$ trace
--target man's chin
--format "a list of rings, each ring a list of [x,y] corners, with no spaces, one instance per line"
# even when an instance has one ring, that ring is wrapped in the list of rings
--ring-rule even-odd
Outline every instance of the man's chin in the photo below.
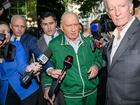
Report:
[[[49,36],[53,36],[53,34],[46,34]]]
[[[18,37],[22,36],[22,34],[17,34],[14,36]]]

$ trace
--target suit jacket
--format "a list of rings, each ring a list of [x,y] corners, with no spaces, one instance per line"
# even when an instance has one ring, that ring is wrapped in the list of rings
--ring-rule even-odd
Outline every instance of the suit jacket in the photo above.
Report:
[[[107,105],[140,105],[140,90],[139,92],[140,86],[140,23],[138,19],[135,19],[127,31],[118,48],[112,60],[112,64],[110,65],[108,65],[108,70],[107,87]],[[111,42],[107,50],[108,64],[110,64],[110,58],[111,46]]]
[[[37,39],[29,34],[25,34],[21,36],[21,40],[20,40],[25,50],[27,55],[29,58],[30,59],[32,55],[32,52],[35,56],[35,58],[39,58],[40,54],[41,55],[45,53],[39,48],[38,44]],[[46,68],[43,70],[45,70],[50,67],[52,67],[52,63],[51,65],[50,61],[49,61],[42,67]]]
[[[51,49],[49,49],[47,44],[43,36],[43,34],[38,41],[38,45],[41,51],[48,57],[49,57],[51,56],[51,52],[49,50]]]
[[[41,51],[48,57],[50,57],[52,52],[51,53],[51,49],[49,49],[44,37],[44,35],[42,34],[38,41],[38,45]],[[55,34],[54,37],[54,38],[58,36],[58,35],[62,33],[63,32],[59,29],[57,29],[57,33],[59,34]]]
[[[40,37],[40,39],[38,40],[38,45],[41,51],[43,52],[47,57],[50,57],[52,55],[51,49],[49,49],[47,44],[43,35]],[[55,105],[65,105],[65,102],[64,102],[64,97],[63,97],[63,94],[59,91],[59,93],[56,95],[56,98],[55,98]],[[46,74],[44,72],[41,74],[41,77],[46,77]],[[43,82],[42,85],[44,85],[45,84],[44,81],[46,81],[46,78],[42,78],[43,79],[42,82]],[[61,30],[57,30],[58,34],[62,33],[62,31]],[[56,36],[57,36],[57,35]],[[55,82],[55,81],[54,81]],[[44,84],[43,83],[44,83]],[[45,103],[44,104],[45,104]]]

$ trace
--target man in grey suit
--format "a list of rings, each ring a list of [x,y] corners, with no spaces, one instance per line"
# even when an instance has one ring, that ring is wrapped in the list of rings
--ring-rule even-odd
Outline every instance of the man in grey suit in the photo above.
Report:
[[[39,47],[46,56],[49,57],[51,56],[51,52],[49,48],[48,47],[49,42],[54,38],[56,37],[61,33],[63,32],[58,28],[57,29],[57,25],[56,16],[51,12],[48,11],[46,12],[42,15],[41,14],[40,21],[40,25],[42,30],[42,34],[39,40],[38,41],[38,45]],[[56,97],[55,101],[55,105],[64,105],[64,103],[63,96],[61,92],[60,91]],[[46,88],[44,88],[44,98],[47,99],[48,95],[48,89]],[[42,80],[43,78],[42,82],[45,81],[45,76],[47,75],[43,72],[41,76],[42,78],[43,76]],[[44,84],[48,84],[46,83],[41,83]]]
[[[41,36],[39,40],[38,39],[38,44],[41,50],[46,54],[48,53],[46,52],[48,48],[49,47],[47,47],[50,41],[61,33],[60,29],[57,28],[57,25],[56,16],[51,12],[48,11],[46,12],[42,15],[40,16],[40,20],[41,32]]]
[[[108,64],[108,68],[107,87],[107,100],[106,104],[109,105],[140,105],[140,56],[140,23],[138,19],[132,15],[133,9],[133,7],[132,0],[104,0],[105,5],[107,13],[111,18],[116,26],[116,28],[113,33],[114,37],[113,41],[112,42],[108,47],[107,52]]]

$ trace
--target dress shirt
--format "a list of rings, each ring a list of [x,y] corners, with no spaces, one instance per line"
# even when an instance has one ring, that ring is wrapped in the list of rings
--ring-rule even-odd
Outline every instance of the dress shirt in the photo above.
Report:
[[[113,41],[112,48],[110,56],[110,65],[112,62],[112,60],[120,44],[128,29],[132,23],[135,19],[135,18],[134,16],[131,20],[124,28],[121,32],[118,31],[117,28],[114,30],[113,35],[115,36]],[[118,40],[117,36],[119,36],[118,33],[119,35],[120,33],[120,38]]]
[[[13,41],[15,41],[16,38],[16,41],[20,41],[20,38],[22,37],[17,37],[14,35],[12,35],[10,40]]]
[[[55,35],[50,35],[44,34],[43,36],[45,40],[45,41],[47,44],[48,45],[50,41],[54,38],[59,35],[57,31],[53,34]]]
[[[83,41],[81,37],[80,38],[80,34],[79,37],[74,41],[73,41],[67,38],[69,37],[65,36],[65,37],[67,41],[73,48],[76,54],[78,53],[78,49],[80,45],[81,45]]]

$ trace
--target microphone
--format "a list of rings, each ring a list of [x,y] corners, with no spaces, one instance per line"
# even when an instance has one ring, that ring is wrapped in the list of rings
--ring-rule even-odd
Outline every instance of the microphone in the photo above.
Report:
[[[52,54],[51,48],[50,50],[49,48],[44,52],[43,53],[45,54],[40,55],[37,59],[37,60],[40,64],[44,64],[48,61]],[[34,59],[35,61],[35,58]]]
[[[44,64],[48,61],[48,57],[43,54],[41,55],[37,58],[37,60],[40,64]]]
[[[64,73],[66,70],[71,68],[72,66],[73,61],[73,57],[70,55],[69,55],[65,58],[64,62],[64,66],[61,72],[61,74],[57,79],[53,81],[49,90],[48,95],[51,99],[55,93],[56,94],[57,94],[59,90],[62,80],[62,77]]]
[[[25,73],[20,79],[22,85],[26,88],[28,88],[29,84],[30,85],[33,75],[33,70],[30,72],[25,72]],[[51,50],[48,50],[48,55],[47,56],[43,54],[40,55],[37,59],[38,62],[43,65],[48,61],[50,56],[51,56]],[[33,53],[32,57],[33,55],[33,62],[35,62],[35,58]]]

